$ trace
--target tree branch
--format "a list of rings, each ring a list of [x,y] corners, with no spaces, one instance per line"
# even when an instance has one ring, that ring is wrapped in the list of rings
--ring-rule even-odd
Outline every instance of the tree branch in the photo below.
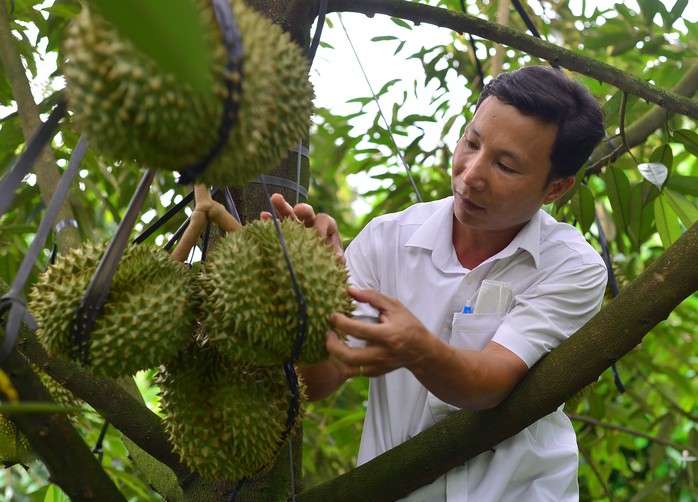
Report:
[[[48,469],[52,478],[72,500],[126,501],[125,499],[97,461],[95,457],[74,428],[65,414],[57,413],[23,413],[8,415],[29,441],[33,449]],[[1,367],[10,376],[12,383],[18,392],[20,401],[45,402],[52,402],[51,396],[26,359],[15,350],[3,361]],[[5,330],[0,328],[0,339],[5,338]],[[25,326],[24,331],[29,331]]]
[[[653,86],[634,76],[609,65],[584,56],[578,53],[500,25],[462,13],[406,0],[330,0],[328,12],[346,11],[362,13],[370,17],[380,14],[401,18],[419,24],[425,23],[452,30],[461,33],[470,33],[495,42],[503,44],[571,70],[609,84],[623,91],[637,95],[645,100],[659,105],[667,110],[698,119],[698,102],[672,92]]]
[[[656,106],[643,115],[629,126],[625,128],[626,139],[629,147],[633,147],[645,142],[649,136],[664,125],[669,117],[673,115],[660,106]],[[587,175],[594,174],[600,172],[601,168],[617,158],[622,153],[622,149],[618,148],[614,149],[608,142],[602,142],[593,152],[590,166],[586,171]],[[672,88],[672,92],[690,98],[698,92],[698,64],[692,64],[687,70],[676,85]]]
[[[634,348],[653,327],[667,318],[675,307],[698,289],[698,267],[693,266],[698,256],[698,223],[694,225],[598,314],[581,329],[535,365],[507,400],[494,409],[478,412],[461,410],[402,444],[342,476],[302,493],[297,500],[305,502],[332,500],[336,502],[350,501],[355,493],[362,493],[365,499],[377,502],[398,499],[438,478],[442,474],[484,452],[558,408],[562,403],[594,381],[617,360]],[[386,494],[385,486],[392,487]]]
[[[149,454],[172,469],[179,481],[191,475],[187,466],[180,463],[178,456],[173,452],[160,417],[151,411],[146,406],[113,380],[97,377],[73,363],[48,356],[31,332],[24,332],[18,344],[21,351],[37,366],[60,384],[88,403],[117,429]]]

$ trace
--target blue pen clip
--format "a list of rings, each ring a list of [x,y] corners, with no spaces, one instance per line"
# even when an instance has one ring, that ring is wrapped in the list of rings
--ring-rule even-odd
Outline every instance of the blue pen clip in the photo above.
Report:
[[[469,314],[473,311],[472,310],[470,305],[469,302],[465,304],[462,310],[462,313],[465,314]]]

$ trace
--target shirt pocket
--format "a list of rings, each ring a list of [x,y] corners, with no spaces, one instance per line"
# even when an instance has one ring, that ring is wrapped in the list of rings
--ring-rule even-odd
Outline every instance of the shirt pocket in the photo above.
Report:
[[[496,331],[502,322],[504,318],[496,314],[477,314],[473,313],[465,314],[457,312],[453,315],[451,339],[449,344],[457,348],[482,351],[492,339]]]
[[[481,351],[485,348],[492,339],[497,329],[503,320],[503,317],[496,314],[477,314],[471,313],[465,314],[457,312],[453,316],[451,338],[449,344],[457,348],[470,350]],[[444,418],[449,414],[459,410],[457,407],[450,405],[428,392],[427,397],[427,401],[434,421],[437,422]]]

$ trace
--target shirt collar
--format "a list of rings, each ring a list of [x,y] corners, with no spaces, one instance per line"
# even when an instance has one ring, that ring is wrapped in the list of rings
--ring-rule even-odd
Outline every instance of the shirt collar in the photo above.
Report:
[[[408,240],[405,245],[409,247],[418,247],[431,250],[434,264],[442,269],[454,255],[452,240],[453,220],[453,196],[449,196],[437,209],[419,228]],[[541,216],[542,208],[526,224],[508,245],[502,250],[485,262],[509,257],[513,255],[520,249],[529,253],[538,269],[540,257]]]

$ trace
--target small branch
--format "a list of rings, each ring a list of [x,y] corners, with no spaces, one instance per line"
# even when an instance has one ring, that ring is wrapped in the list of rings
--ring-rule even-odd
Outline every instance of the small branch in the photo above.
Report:
[[[624,91],[622,92],[620,108],[619,127],[620,135],[623,147],[635,162],[636,164],[640,164],[639,163],[633,154],[628,144],[625,131],[625,116],[627,104],[627,97],[628,93]]]
[[[647,434],[637,430],[622,426],[600,421],[586,416],[575,414],[567,414],[570,419],[588,424],[596,427],[600,427],[609,430],[619,431],[630,435],[643,438],[655,443],[670,447],[682,452],[685,451],[689,453],[693,456],[698,456],[698,449],[688,445],[679,444],[669,440]]]
[[[190,218],[189,224],[172,254],[171,255],[172,259],[180,262],[184,262],[188,256],[206,227],[209,221],[216,224],[227,233],[230,233],[242,229],[242,225],[229,213],[223,205],[212,199],[210,191],[206,185],[198,184],[194,186],[195,198],[195,206]]]

